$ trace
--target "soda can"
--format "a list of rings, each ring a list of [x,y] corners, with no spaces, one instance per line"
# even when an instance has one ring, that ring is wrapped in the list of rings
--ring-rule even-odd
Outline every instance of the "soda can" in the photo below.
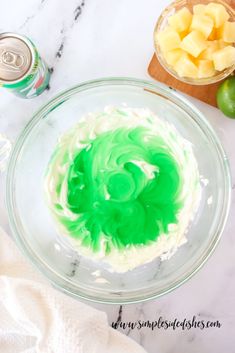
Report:
[[[0,86],[4,87],[13,92],[14,94],[23,98],[32,98],[39,95],[48,87],[50,76],[50,71],[44,61],[40,56],[34,44],[26,37],[13,33],[0,33]]]

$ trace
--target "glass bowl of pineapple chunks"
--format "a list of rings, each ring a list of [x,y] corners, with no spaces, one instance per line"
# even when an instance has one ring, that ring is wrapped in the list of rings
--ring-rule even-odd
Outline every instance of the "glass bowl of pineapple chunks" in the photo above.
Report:
[[[199,85],[211,84],[219,81],[230,75],[235,69],[235,11],[229,3],[224,1],[207,1],[182,0],[174,2],[165,9],[159,18],[155,27],[154,34],[154,42],[156,54],[160,63],[166,71],[179,80],[190,84]]]

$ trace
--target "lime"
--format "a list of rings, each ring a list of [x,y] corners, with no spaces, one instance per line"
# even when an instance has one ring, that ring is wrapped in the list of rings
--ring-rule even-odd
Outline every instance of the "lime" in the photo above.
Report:
[[[235,118],[235,77],[233,76],[225,80],[219,87],[217,93],[217,104],[220,110],[227,116],[231,118]]]

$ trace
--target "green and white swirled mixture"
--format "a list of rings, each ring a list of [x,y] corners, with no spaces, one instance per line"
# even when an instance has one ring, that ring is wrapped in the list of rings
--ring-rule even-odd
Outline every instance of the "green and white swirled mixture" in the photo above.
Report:
[[[200,197],[200,188],[198,168],[190,143],[181,137],[172,125],[159,119],[150,111],[146,109],[117,108],[107,107],[103,112],[87,114],[74,128],[61,137],[49,164],[45,180],[45,187],[48,204],[53,215],[60,227],[60,232],[67,236],[82,255],[95,259],[100,259],[110,264],[115,271],[122,272],[132,269],[140,265],[151,261],[158,256],[169,258],[186,239],[185,234],[187,228],[197,209]]]

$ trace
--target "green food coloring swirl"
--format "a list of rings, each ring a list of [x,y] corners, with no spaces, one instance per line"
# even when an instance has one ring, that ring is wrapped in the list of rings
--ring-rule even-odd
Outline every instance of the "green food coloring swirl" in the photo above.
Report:
[[[168,225],[177,223],[177,216],[182,206],[180,196],[182,188],[182,180],[179,166],[174,157],[173,152],[160,136],[154,135],[151,130],[142,126],[132,128],[122,127],[102,133],[74,155],[72,161],[67,152],[63,157],[63,162],[68,165],[65,175],[57,179],[56,192],[61,193],[62,183],[66,182],[66,208],[72,213],[73,217],[59,216],[59,220],[70,236],[81,241],[82,245],[90,248],[94,251],[99,251],[103,239],[105,239],[105,254],[109,253],[112,247],[122,249],[132,245],[146,245],[156,240],[163,233],[168,234]],[[65,206],[58,203],[54,206],[60,211]],[[57,157],[55,153],[51,164],[55,162]]]

